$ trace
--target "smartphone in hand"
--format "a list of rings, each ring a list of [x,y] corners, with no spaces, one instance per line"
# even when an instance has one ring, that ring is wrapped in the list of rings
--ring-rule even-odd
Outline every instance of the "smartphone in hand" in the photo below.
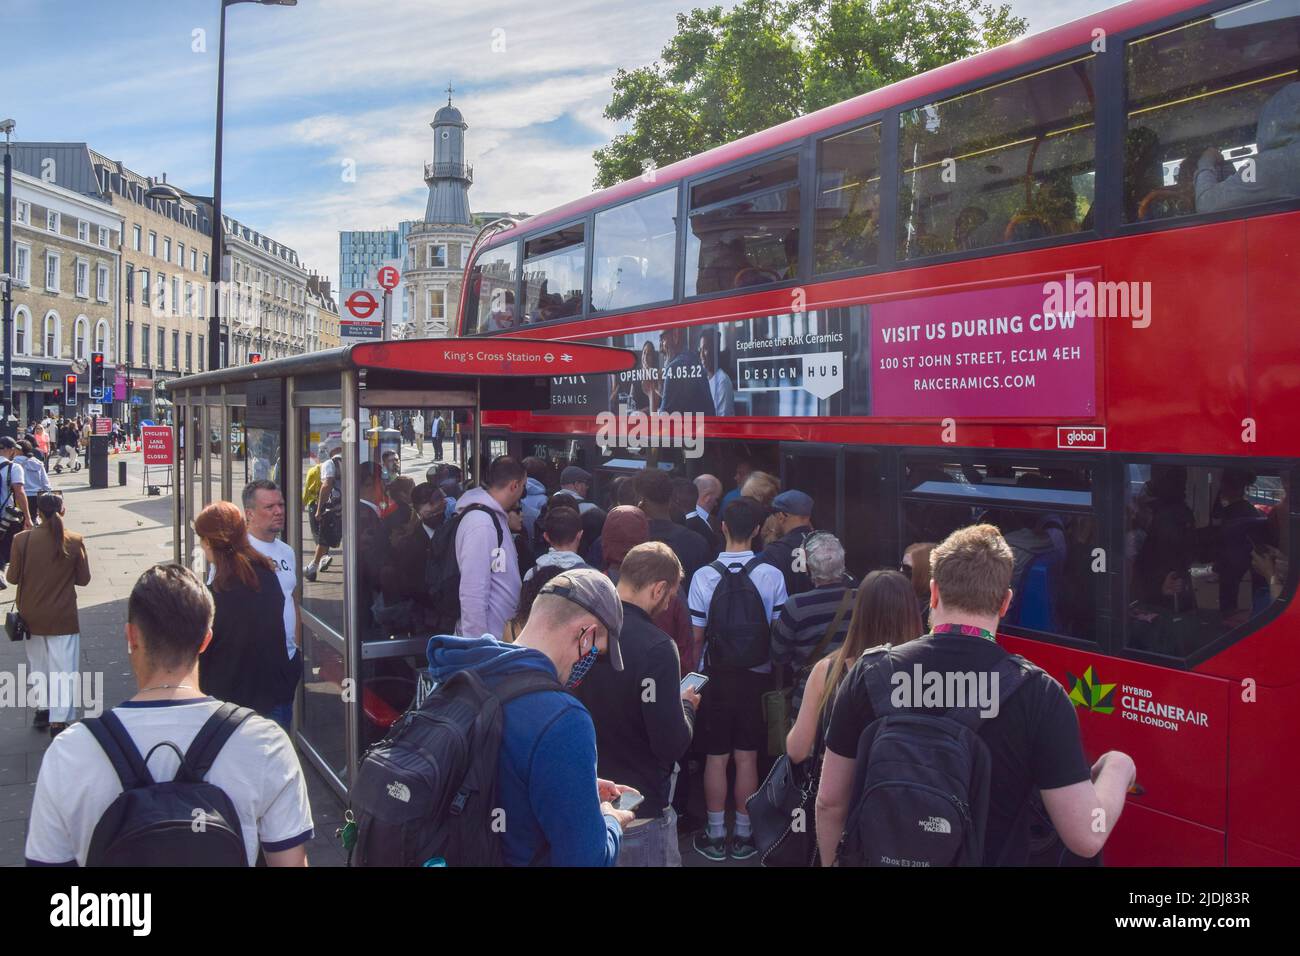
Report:
[[[692,689],[698,695],[709,680],[709,677],[697,672],[690,672],[682,679],[680,688],[682,692],[688,689]]]
[[[638,792],[629,790],[620,794],[612,804],[615,809],[626,811],[634,811],[640,804],[644,802],[644,796]]]

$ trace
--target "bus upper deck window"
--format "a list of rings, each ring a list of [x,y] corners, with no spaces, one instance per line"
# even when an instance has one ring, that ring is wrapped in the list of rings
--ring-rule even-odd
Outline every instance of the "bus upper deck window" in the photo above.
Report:
[[[1091,227],[1095,162],[1094,55],[901,113],[899,148],[900,167],[898,256],[908,259],[1073,233]]]
[[[685,295],[692,296],[767,284],[797,278],[800,210],[798,156],[791,154],[691,187],[689,226],[687,236]]]
[[[675,187],[596,213],[593,245],[592,310],[613,310],[669,300],[673,295],[676,237],[677,191]]]
[[[1254,0],[1248,3],[1128,43],[1125,72],[1128,92],[1124,171],[1124,221],[1148,221],[1295,198],[1300,194],[1300,22],[1294,0]]]
[[[517,310],[515,301],[516,271],[518,243],[514,242],[481,252],[477,257],[471,274],[472,289],[468,302],[475,313],[466,317],[463,326],[468,332],[500,332],[513,328],[517,323]]]
[[[880,210],[880,123],[827,138],[818,144],[818,159],[814,255],[815,271],[820,274],[871,266],[876,263]]]
[[[524,255],[525,297],[523,322],[529,324],[580,315],[583,311],[586,249],[584,224],[578,223],[529,240],[525,244]]]

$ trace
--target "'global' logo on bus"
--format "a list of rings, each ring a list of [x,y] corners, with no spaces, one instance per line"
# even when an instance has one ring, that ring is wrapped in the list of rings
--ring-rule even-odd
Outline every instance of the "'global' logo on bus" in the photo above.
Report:
[[[1083,448],[1088,449],[1106,449],[1106,427],[1088,427],[1070,426],[1068,427],[1058,427],[1057,434],[1058,448],[1065,449]]]

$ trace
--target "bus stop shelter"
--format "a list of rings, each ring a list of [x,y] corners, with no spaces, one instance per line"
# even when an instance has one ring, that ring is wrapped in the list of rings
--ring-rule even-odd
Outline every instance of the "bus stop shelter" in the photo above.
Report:
[[[376,622],[367,583],[371,569],[362,566],[357,547],[361,484],[376,479],[386,413],[448,411],[458,425],[454,438],[465,490],[477,485],[489,453],[480,433],[481,411],[543,409],[550,404],[551,377],[619,372],[634,368],[635,354],[628,350],[543,340],[475,338],[390,341],[369,343],[188,376],[169,383],[177,428],[173,486],[174,561],[199,568],[204,560],[193,530],[193,518],[213,500],[239,501],[241,490],[250,481],[266,478],[278,483],[286,500],[285,540],[297,556],[303,676],[295,704],[294,735],[299,748],[343,800],[348,798],[355,768],[365,748],[381,737],[415,697],[429,633],[395,633]],[[309,471],[336,448],[342,451],[343,534],[329,566],[309,581],[302,574],[317,548],[304,498]]]

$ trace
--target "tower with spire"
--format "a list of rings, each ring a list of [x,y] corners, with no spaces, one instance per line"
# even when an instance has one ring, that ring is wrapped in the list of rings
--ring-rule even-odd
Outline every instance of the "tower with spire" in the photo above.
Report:
[[[424,179],[429,191],[423,221],[413,224],[406,236],[406,258],[403,283],[406,289],[411,327],[406,334],[419,337],[444,337],[454,334],[458,324],[459,302],[466,257],[476,232],[469,206],[468,191],[473,179],[472,167],[465,162],[465,133],[468,128],[461,113],[452,103],[453,86],[447,86],[447,104],[438,109],[431,124],[434,134],[433,159],[425,164]]]

